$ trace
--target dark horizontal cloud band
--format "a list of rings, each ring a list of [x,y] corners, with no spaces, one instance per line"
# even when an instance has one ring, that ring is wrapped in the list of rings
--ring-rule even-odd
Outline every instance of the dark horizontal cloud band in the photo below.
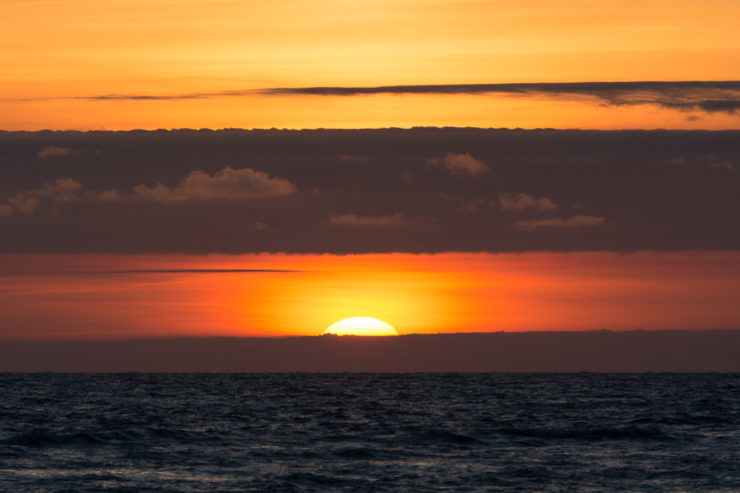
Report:
[[[636,82],[583,82],[561,83],[507,83],[471,84],[402,85],[365,87],[339,86],[327,86],[288,88],[272,88],[259,91],[263,94],[280,94],[342,96],[377,94],[457,94],[510,93],[589,94],[598,95],[615,94],[645,91],[671,93],[678,91],[713,90],[740,91],[740,81],[638,81]]]
[[[595,97],[603,104],[614,106],[623,106],[645,104],[653,104],[664,108],[691,111],[734,113],[740,109],[740,81],[639,81],[637,82],[594,82],[474,84],[408,85],[366,87],[326,87],[276,88],[263,90],[262,94],[279,95],[343,96],[375,95],[379,94],[412,95],[473,95],[491,93],[556,97]]]
[[[98,272],[102,274],[185,274],[189,273],[200,274],[219,274],[242,273],[290,273],[303,272],[298,270],[272,269],[141,269],[139,270],[125,270]]]
[[[500,94],[562,98],[573,98],[586,97],[595,98],[602,104],[613,106],[625,106],[652,104],[668,109],[691,111],[734,113],[740,111],[740,81],[730,80],[726,81],[656,81],[600,82],[530,83],[443,84],[392,85],[382,86],[333,86],[287,87],[167,94],[112,94],[22,99],[23,101],[52,100],[59,99],[97,101],[145,101],[194,100],[230,97],[269,96],[323,96],[404,95],[467,95]]]

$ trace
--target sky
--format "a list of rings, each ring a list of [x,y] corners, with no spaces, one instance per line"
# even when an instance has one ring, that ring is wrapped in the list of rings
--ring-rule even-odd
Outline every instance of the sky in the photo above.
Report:
[[[651,128],[738,129],[740,42],[736,32],[740,6],[735,0],[650,0],[561,1],[457,0],[300,1],[186,0],[4,0],[0,24],[0,89],[0,128],[11,130],[69,129],[244,128],[368,128],[434,126],[595,128],[604,129]],[[397,87],[393,89],[366,93],[340,90]],[[607,85],[597,90],[581,84],[594,82]],[[696,82],[725,82],[719,85],[681,84]],[[306,91],[316,87],[340,89],[331,91]],[[626,88],[609,83],[638,83]],[[639,84],[658,81],[662,86]]]
[[[740,317],[740,38],[735,34],[740,5],[734,1],[490,1],[398,0],[360,1],[109,0],[5,0],[0,18],[0,279],[0,339],[54,340],[202,336],[316,336],[333,323],[352,316],[373,316],[393,325],[400,334],[444,332],[739,329]]]

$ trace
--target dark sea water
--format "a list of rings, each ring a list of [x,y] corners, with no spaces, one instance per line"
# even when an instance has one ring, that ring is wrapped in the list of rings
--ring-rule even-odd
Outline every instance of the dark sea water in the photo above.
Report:
[[[0,374],[0,491],[296,491],[300,490],[599,491],[740,491],[740,375],[714,374],[95,374]]]

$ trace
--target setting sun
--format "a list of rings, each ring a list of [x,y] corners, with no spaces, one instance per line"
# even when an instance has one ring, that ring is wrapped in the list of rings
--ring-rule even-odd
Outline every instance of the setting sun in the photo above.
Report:
[[[323,335],[345,335],[368,336],[395,336],[399,334],[392,326],[380,320],[370,317],[350,317],[337,322],[328,327],[323,333]]]

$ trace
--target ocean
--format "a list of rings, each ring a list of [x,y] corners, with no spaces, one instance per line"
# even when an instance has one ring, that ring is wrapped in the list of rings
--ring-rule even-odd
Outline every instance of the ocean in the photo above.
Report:
[[[0,374],[0,492],[147,491],[207,492],[224,491],[628,491],[740,491],[740,374],[595,374],[591,373],[479,374],[144,374],[6,374]]]

